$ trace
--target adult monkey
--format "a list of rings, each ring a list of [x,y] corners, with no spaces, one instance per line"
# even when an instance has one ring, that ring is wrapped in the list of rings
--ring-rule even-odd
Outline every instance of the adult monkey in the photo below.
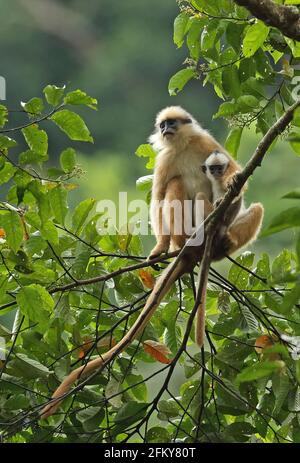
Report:
[[[149,259],[166,252],[182,248],[187,238],[185,231],[188,227],[184,215],[185,207],[181,208],[182,213],[181,217],[176,217],[183,226],[180,234],[177,233],[175,215],[170,205],[174,201],[179,201],[183,204],[185,200],[206,199],[211,203],[213,199],[212,183],[200,167],[205,164],[206,159],[214,152],[224,153],[228,161],[227,171],[233,176],[236,172],[240,171],[240,167],[217,141],[187,112],[179,106],[172,106],[164,109],[157,115],[154,133],[150,136],[150,141],[158,152],[154,174],[151,204],[151,221],[157,242],[150,254]],[[254,211],[249,209],[249,214],[244,215],[242,223],[237,224],[237,231],[234,235],[235,239],[231,240],[229,235],[223,240],[215,251],[215,259],[221,259],[227,254],[231,254],[253,239],[254,230],[259,230],[262,219],[263,211],[262,207]]]
[[[150,140],[159,152],[154,173],[154,181],[152,194],[151,213],[153,226],[158,242],[149,257],[168,251],[170,244],[172,249],[178,249],[184,245],[186,238],[184,230],[180,234],[176,233],[173,213],[170,222],[170,235],[162,234],[163,221],[170,212],[170,207],[163,208],[158,216],[155,207],[155,200],[169,202],[175,199],[182,202],[186,199],[196,199],[197,194],[203,194],[208,200],[212,202],[212,186],[210,181],[200,168],[212,152],[216,151],[226,153],[230,162],[232,169],[238,171],[239,167],[226,151],[207,131],[202,128],[192,116],[180,107],[175,107],[164,108],[156,117],[155,131]],[[100,357],[94,359],[74,370],[67,376],[53,394],[52,399],[41,411],[41,417],[46,418],[54,413],[65,396],[77,380],[84,377],[105,366],[113,358],[124,349],[141,333],[163,298],[173,284],[181,275],[192,270],[195,264],[201,257],[201,247],[192,247],[182,257],[179,261],[172,261],[157,281],[140,315],[124,337],[112,348]],[[254,217],[252,213],[243,216],[242,222],[235,221],[236,228],[232,227],[231,233],[235,232],[235,239],[234,243],[227,234],[215,241],[212,259],[218,260],[242,247],[253,238],[253,221],[255,221],[257,231],[260,227],[263,209],[259,217]]]

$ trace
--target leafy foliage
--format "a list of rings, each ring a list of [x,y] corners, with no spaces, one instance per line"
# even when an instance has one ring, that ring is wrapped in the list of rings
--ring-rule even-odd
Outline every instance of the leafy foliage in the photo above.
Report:
[[[38,412],[62,379],[77,365],[99,355],[114,345],[134,322],[162,268],[149,269],[143,258],[143,244],[139,237],[117,231],[109,235],[99,235],[97,225],[101,215],[96,211],[94,198],[87,198],[71,210],[68,205],[69,196],[76,185],[73,180],[83,172],[77,164],[75,147],[66,146],[60,154],[58,167],[48,166],[49,150],[48,124],[54,125],[73,141],[93,142],[92,137],[83,119],[76,111],[79,104],[96,110],[97,101],[81,90],[68,92],[66,88],[49,85],[43,89],[44,97],[37,96],[22,104],[26,121],[22,127],[10,127],[9,138],[6,130],[13,116],[4,105],[0,106],[0,182],[4,187],[0,207],[0,335],[5,341],[5,358],[0,365],[0,417],[3,440],[10,442],[182,442],[299,442],[299,361],[300,237],[292,250],[285,249],[273,260],[265,253],[259,257],[247,251],[232,260],[226,277],[212,267],[207,302],[207,343],[201,353],[196,350],[190,314],[193,307],[195,290],[193,279],[186,276],[173,288],[138,339],[99,374],[94,375],[84,386],[71,392],[63,402],[62,412],[45,421],[39,421]],[[204,84],[210,83],[222,101],[215,117],[228,118],[231,128],[226,143],[227,148],[236,158],[243,133],[250,123],[263,135],[291,101],[292,75],[291,59],[299,54],[298,45],[259,21],[248,17],[248,12],[226,0],[211,2],[192,0],[180,2],[180,12],[174,23],[174,42],[177,47],[187,46],[189,55],[186,68],[179,71],[170,79],[169,92],[176,95],[192,78],[204,78]],[[288,228],[300,228],[298,205],[276,217],[264,233],[269,235]],[[135,154],[148,160],[146,168],[153,170],[155,153],[149,145],[141,145]],[[137,181],[137,185],[149,198],[152,176],[148,175]],[[299,115],[296,111],[292,126],[291,146],[297,147]],[[175,374],[181,385],[174,395],[169,386]],[[299,191],[292,191],[285,196],[299,201]]]

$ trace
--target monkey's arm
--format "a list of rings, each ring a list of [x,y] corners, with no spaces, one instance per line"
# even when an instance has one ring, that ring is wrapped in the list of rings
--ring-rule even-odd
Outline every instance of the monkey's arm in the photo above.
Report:
[[[184,207],[184,202],[187,198],[182,179],[179,175],[170,179],[165,188],[163,200],[161,204],[158,203],[157,198],[163,196],[158,194],[157,188],[153,188],[153,196],[151,202],[151,221],[154,232],[156,236],[157,243],[150,253],[149,259],[150,259],[168,251],[171,242],[171,251],[172,251],[182,248],[185,242],[186,236],[184,232],[185,228],[185,222],[187,218],[184,213],[186,210]],[[176,216],[176,203],[181,205],[181,211],[179,210],[180,217]],[[175,229],[180,227],[179,232]]]

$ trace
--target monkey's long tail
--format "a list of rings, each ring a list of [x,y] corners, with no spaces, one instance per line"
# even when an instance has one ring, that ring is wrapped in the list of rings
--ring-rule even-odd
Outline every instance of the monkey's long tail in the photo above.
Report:
[[[197,343],[199,347],[202,347],[204,343],[205,335],[205,322],[206,300],[206,296],[208,279],[208,275],[206,275],[206,278],[203,287],[201,296],[201,300],[197,310],[197,313],[195,329],[195,338]]]
[[[166,268],[156,283],[148,299],[144,308],[135,322],[126,335],[113,347],[107,352],[101,356],[74,370],[67,376],[53,394],[51,400],[40,412],[41,419],[45,419],[55,413],[65,396],[70,390],[73,384],[79,379],[87,376],[96,370],[104,366],[114,357],[122,351],[138,336],[154,313],[156,309],[173,284],[186,270],[186,266],[183,260],[177,263],[174,261]],[[168,280],[165,282],[166,276]]]

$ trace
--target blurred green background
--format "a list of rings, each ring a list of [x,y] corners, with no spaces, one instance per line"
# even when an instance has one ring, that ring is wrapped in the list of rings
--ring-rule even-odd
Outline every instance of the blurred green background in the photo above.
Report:
[[[169,104],[180,104],[188,110],[223,143],[226,137],[227,127],[218,121],[211,121],[219,102],[210,87],[203,87],[200,81],[193,81],[176,97],[169,97],[167,89],[168,80],[181,66],[185,58],[185,49],[177,50],[172,41],[173,21],[179,9],[175,0],[154,0],[150,2],[138,0],[91,0],[84,2],[77,0],[0,0],[1,14],[0,42],[1,64],[0,74],[5,77],[7,84],[7,104],[10,109],[19,109],[20,100],[26,101],[38,95],[49,82],[57,85],[68,84],[70,89],[81,88],[100,101],[100,111],[83,110],[83,114],[93,134],[95,141],[94,146],[78,145],[80,163],[87,174],[79,180],[80,188],[71,193],[72,205],[87,197],[117,199],[119,191],[128,191],[129,198],[142,197],[135,187],[136,178],[147,173],[144,161],[133,155],[139,144],[144,143],[151,132],[155,115],[160,108]],[[300,159],[289,148],[287,143],[280,142],[269,155],[250,183],[246,201],[262,201],[266,209],[265,225],[278,212],[293,204],[292,200],[282,200],[281,195],[299,186]],[[273,255],[284,246],[291,247],[294,239],[293,232],[289,231],[257,241],[256,247],[260,252],[265,249]],[[50,162],[54,164],[60,152],[69,143],[58,131],[49,127],[50,137]],[[244,137],[240,152],[240,160],[243,164],[251,155],[259,138],[249,130]],[[24,116],[15,114],[15,122],[22,122]]]

